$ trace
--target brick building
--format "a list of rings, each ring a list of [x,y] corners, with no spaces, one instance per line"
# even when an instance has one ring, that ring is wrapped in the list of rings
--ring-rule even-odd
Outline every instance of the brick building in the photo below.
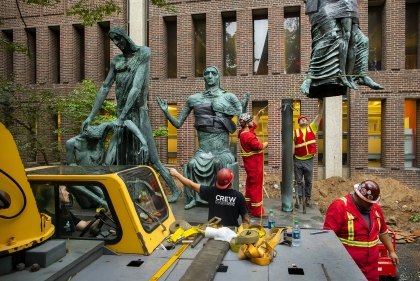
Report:
[[[306,98],[298,89],[310,64],[311,44],[311,27],[302,1],[258,0],[230,1],[215,0],[207,1],[187,0],[171,2],[178,12],[174,13],[153,6],[149,7],[148,36],[148,45],[152,49],[149,106],[149,113],[153,128],[169,125],[154,99],[158,96],[167,100],[174,115],[181,111],[188,96],[205,90],[202,72],[205,66],[214,65],[222,72],[221,87],[234,93],[241,99],[246,92],[252,93],[247,111],[254,114],[261,108],[266,108],[258,133],[261,141],[269,140],[269,147],[266,152],[266,173],[281,173],[282,153],[281,114],[280,109],[281,99],[293,99],[295,107],[294,118],[303,113],[313,120],[317,110],[317,100]],[[375,91],[361,85],[358,91],[352,90],[334,105],[340,107],[340,115],[333,118],[341,120],[341,141],[342,175],[346,177],[356,174],[372,174],[394,178],[413,188],[419,188],[420,176],[420,138],[417,133],[420,129],[419,61],[417,57],[418,52],[419,4],[399,0],[395,1],[359,1],[360,28],[370,39],[369,68],[368,75],[386,89]],[[107,30],[114,25],[127,26],[127,1],[120,1],[123,13],[90,27],[82,27],[76,18],[65,16],[64,9],[73,1],[63,1],[58,8],[35,8],[21,4],[20,8],[26,24],[21,21],[15,1],[7,1],[0,12],[3,22],[0,37],[17,42],[27,42],[36,55],[34,59],[29,59],[22,54],[0,53],[1,75],[19,72],[19,82],[27,84],[44,81],[65,95],[75,88],[83,77],[100,83],[106,75],[106,64],[118,51],[117,47],[105,43]],[[170,136],[166,139],[157,139],[161,162],[181,165],[187,163],[197,147],[192,114],[178,131],[170,126]],[[330,158],[326,157],[332,146],[324,147],[324,136],[322,127],[318,135],[319,153],[315,163],[315,173],[319,179],[325,176],[325,168]],[[231,138],[232,150],[236,150],[236,138],[234,133]],[[242,161],[238,154],[238,163]],[[327,112],[326,121],[330,118]]]

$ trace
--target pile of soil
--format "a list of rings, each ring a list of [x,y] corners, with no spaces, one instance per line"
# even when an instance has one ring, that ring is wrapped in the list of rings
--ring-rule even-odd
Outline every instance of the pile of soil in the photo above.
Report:
[[[335,200],[345,195],[353,189],[354,184],[359,183],[364,180],[370,179],[378,183],[381,189],[381,199],[379,203],[384,212],[387,223],[391,228],[409,230],[420,229],[420,222],[411,222],[409,219],[413,216],[420,214],[420,191],[411,189],[394,179],[390,178],[383,178],[372,175],[357,175],[348,179],[344,179],[340,177],[332,177],[325,180],[313,181],[312,200],[315,201],[321,213],[325,215],[329,205]],[[276,188],[276,184],[278,185],[282,176],[275,176],[265,175],[264,180],[264,186],[270,198],[281,198],[281,193],[280,188]],[[263,197],[267,197],[266,193]]]
[[[371,175],[357,175],[348,179],[344,179],[340,177],[332,177],[325,180],[313,181],[312,200],[316,202],[321,214],[325,215],[329,205],[335,200],[345,195],[352,190],[355,183],[359,183],[364,180],[369,179],[373,180],[378,183],[381,189],[381,199],[379,203],[384,212],[387,223],[390,227],[396,230],[406,230],[411,231],[416,229],[420,229],[420,223],[410,221],[411,216],[420,215],[420,191],[411,189],[402,184],[396,180],[391,178],[383,178]],[[264,188],[265,186],[264,198],[278,199],[282,197],[280,188],[281,174],[271,175],[265,173],[264,178]],[[245,177],[240,177],[240,191],[245,194]],[[167,194],[172,194],[162,179],[161,181]],[[182,185],[178,180],[174,180],[178,187],[182,189]]]

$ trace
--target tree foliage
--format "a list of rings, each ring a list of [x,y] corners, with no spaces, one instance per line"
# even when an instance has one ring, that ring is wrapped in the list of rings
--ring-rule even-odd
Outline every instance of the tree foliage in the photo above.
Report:
[[[55,105],[55,109],[60,115],[63,122],[71,125],[68,127],[58,128],[55,132],[60,134],[67,133],[78,135],[80,131],[80,126],[86,119],[92,110],[94,102],[98,92],[98,89],[92,80],[82,80],[82,86],[76,89],[70,94],[57,98],[57,101]],[[115,103],[105,100],[100,110],[90,125],[98,125],[105,122],[113,122],[116,118],[116,112],[117,108]]]
[[[110,16],[116,14],[121,14],[121,8],[115,4],[113,0],[105,0],[103,4],[101,0],[101,2],[95,3],[91,3],[87,1],[83,0],[79,0],[79,1],[72,5],[70,9],[66,11],[66,16],[77,15],[82,21],[82,25],[88,26],[92,26],[96,21],[102,21],[105,16]]]
[[[0,76],[0,115],[5,126],[13,135],[18,148],[21,154],[26,155],[29,161],[36,161],[36,157],[39,152],[42,155],[45,162],[48,166],[49,160],[48,155],[57,155],[58,145],[58,138],[51,138],[53,128],[57,127],[57,116],[54,107],[56,99],[55,93],[50,90],[41,88],[39,85],[26,86],[13,83],[14,79],[7,79]]]

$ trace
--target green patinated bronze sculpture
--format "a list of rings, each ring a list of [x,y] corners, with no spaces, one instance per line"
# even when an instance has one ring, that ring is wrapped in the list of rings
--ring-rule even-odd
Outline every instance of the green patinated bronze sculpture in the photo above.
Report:
[[[149,48],[145,46],[137,46],[125,32],[121,27],[112,27],[109,32],[110,38],[114,43],[122,52],[114,57],[111,63],[109,72],[96,98],[91,112],[86,120],[82,124],[79,138],[83,137],[85,129],[91,122],[105,100],[113,83],[116,82],[115,92],[117,101],[117,120],[105,126],[104,131],[111,129],[114,131],[107,153],[105,160],[105,165],[132,165],[147,164],[151,163],[152,167],[161,175],[172,191],[172,198],[167,202],[175,202],[181,193],[175,184],[167,169],[163,166],[159,159],[148,114],[148,106],[147,106],[151,52]],[[78,153],[85,153],[84,157],[92,157],[87,149],[83,148]]]
[[[356,80],[359,85],[364,85],[376,90],[384,88],[366,75],[368,61],[369,45],[369,40],[361,31],[359,27],[357,0],[303,0],[306,4],[306,13],[309,17],[311,24],[312,48],[311,60],[307,76],[301,86],[301,92],[311,98],[319,98],[342,95],[347,93],[347,88],[358,89],[355,83]]]
[[[210,186],[215,186],[215,176],[220,169],[225,167],[230,168],[237,164],[229,146],[229,133],[233,133],[236,129],[236,124],[231,120],[235,116],[239,116],[242,112],[246,110],[250,94],[248,93],[243,97],[242,104],[235,95],[220,88],[220,74],[218,68],[211,66],[205,69],[203,73],[206,91],[189,96],[183,109],[178,119],[174,118],[168,110],[168,103],[157,96],[158,103],[168,119],[176,128],[180,128],[193,109],[195,120],[194,126],[197,131],[199,146],[192,159],[184,167],[184,176],[199,184]],[[207,204],[207,202],[201,199],[198,193],[184,187],[184,197],[185,209],[189,209],[195,206],[199,202]]]

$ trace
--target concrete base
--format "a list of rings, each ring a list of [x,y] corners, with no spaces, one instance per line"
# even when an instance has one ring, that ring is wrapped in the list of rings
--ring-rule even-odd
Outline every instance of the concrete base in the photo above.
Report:
[[[2,275],[9,274],[11,271],[12,273],[12,257],[11,255],[7,255],[9,256],[0,257],[0,276]]]
[[[26,266],[31,266],[36,263],[40,265],[43,269],[47,267],[58,260],[62,258],[66,255],[66,242],[62,240],[49,240],[25,252],[25,260]]]

